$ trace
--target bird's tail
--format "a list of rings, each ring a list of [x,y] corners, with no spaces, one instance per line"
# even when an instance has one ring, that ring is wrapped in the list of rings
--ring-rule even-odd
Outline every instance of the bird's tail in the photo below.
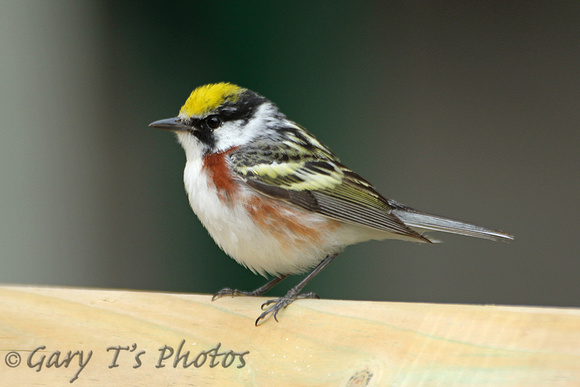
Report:
[[[497,241],[509,241],[515,238],[511,235],[503,232],[463,222],[439,216],[421,212],[396,203],[395,208],[392,213],[404,222],[408,226],[415,229],[438,231],[485,239]]]

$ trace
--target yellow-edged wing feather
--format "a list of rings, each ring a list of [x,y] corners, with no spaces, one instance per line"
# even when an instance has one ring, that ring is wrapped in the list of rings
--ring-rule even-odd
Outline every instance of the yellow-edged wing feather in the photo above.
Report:
[[[339,163],[338,159],[325,147],[321,148],[319,143],[309,146],[309,142],[298,142],[294,141],[273,143],[266,141],[257,143],[230,153],[229,158],[233,170],[252,188],[267,196],[293,204],[310,211],[341,221],[414,238],[423,242],[430,242],[427,238],[407,226],[397,217],[391,213],[393,209],[385,198],[376,191],[373,186],[350,169]]]

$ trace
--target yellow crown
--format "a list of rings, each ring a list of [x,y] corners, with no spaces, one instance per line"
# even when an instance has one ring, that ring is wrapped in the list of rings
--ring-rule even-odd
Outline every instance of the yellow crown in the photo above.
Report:
[[[198,87],[193,91],[180,110],[180,116],[192,117],[193,116],[201,116],[213,111],[225,102],[236,102],[243,91],[247,90],[231,83],[217,83],[215,84],[210,84]]]

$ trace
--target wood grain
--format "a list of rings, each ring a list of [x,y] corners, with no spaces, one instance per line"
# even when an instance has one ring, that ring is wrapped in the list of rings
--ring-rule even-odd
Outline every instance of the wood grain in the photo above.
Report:
[[[279,314],[279,324],[272,319],[257,327],[253,325],[265,298],[225,298],[212,302],[209,295],[152,293],[131,291],[3,286],[0,290],[0,372],[2,385],[69,385],[94,385],[139,386],[143,385],[294,386],[448,386],[461,384],[503,386],[561,386],[580,385],[580,309],[558,308],[422,304],[320,300],[299,300]],[[74,351],[82,351],[84,369],[79,365],[80,355]],[[69,350],[73,360],[66,362]]]

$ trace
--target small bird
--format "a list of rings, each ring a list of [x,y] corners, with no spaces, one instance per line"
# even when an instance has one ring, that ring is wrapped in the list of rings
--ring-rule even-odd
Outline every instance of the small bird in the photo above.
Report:
[[[423,231],[439,231],[493,240],[512,240],[513,236],[502,232],[418,211],[382,196],[371,184],[340,162],[336,155],[303,127],[290,120],[269,100],[250,90],[228,83],[216,83],[198,87],[191,94],[176,117],[152,122],[151,127],[175,132],[186,154],[184,183],[192,209],[218,245],[235,260],[255,273],[274,277],[262,287],[250,292],[224,288],[214,295],[212,300],[225,296],[261,296],[289,275],[310,272],[282,297],[265,302],[255,325],[272,315],[277,322],[277,313],[298,298],[319,298],[314,292],[300,293],[305,285],[331,262],[346,246],[370,240],[397,239],[422,243],[434,243]]]

